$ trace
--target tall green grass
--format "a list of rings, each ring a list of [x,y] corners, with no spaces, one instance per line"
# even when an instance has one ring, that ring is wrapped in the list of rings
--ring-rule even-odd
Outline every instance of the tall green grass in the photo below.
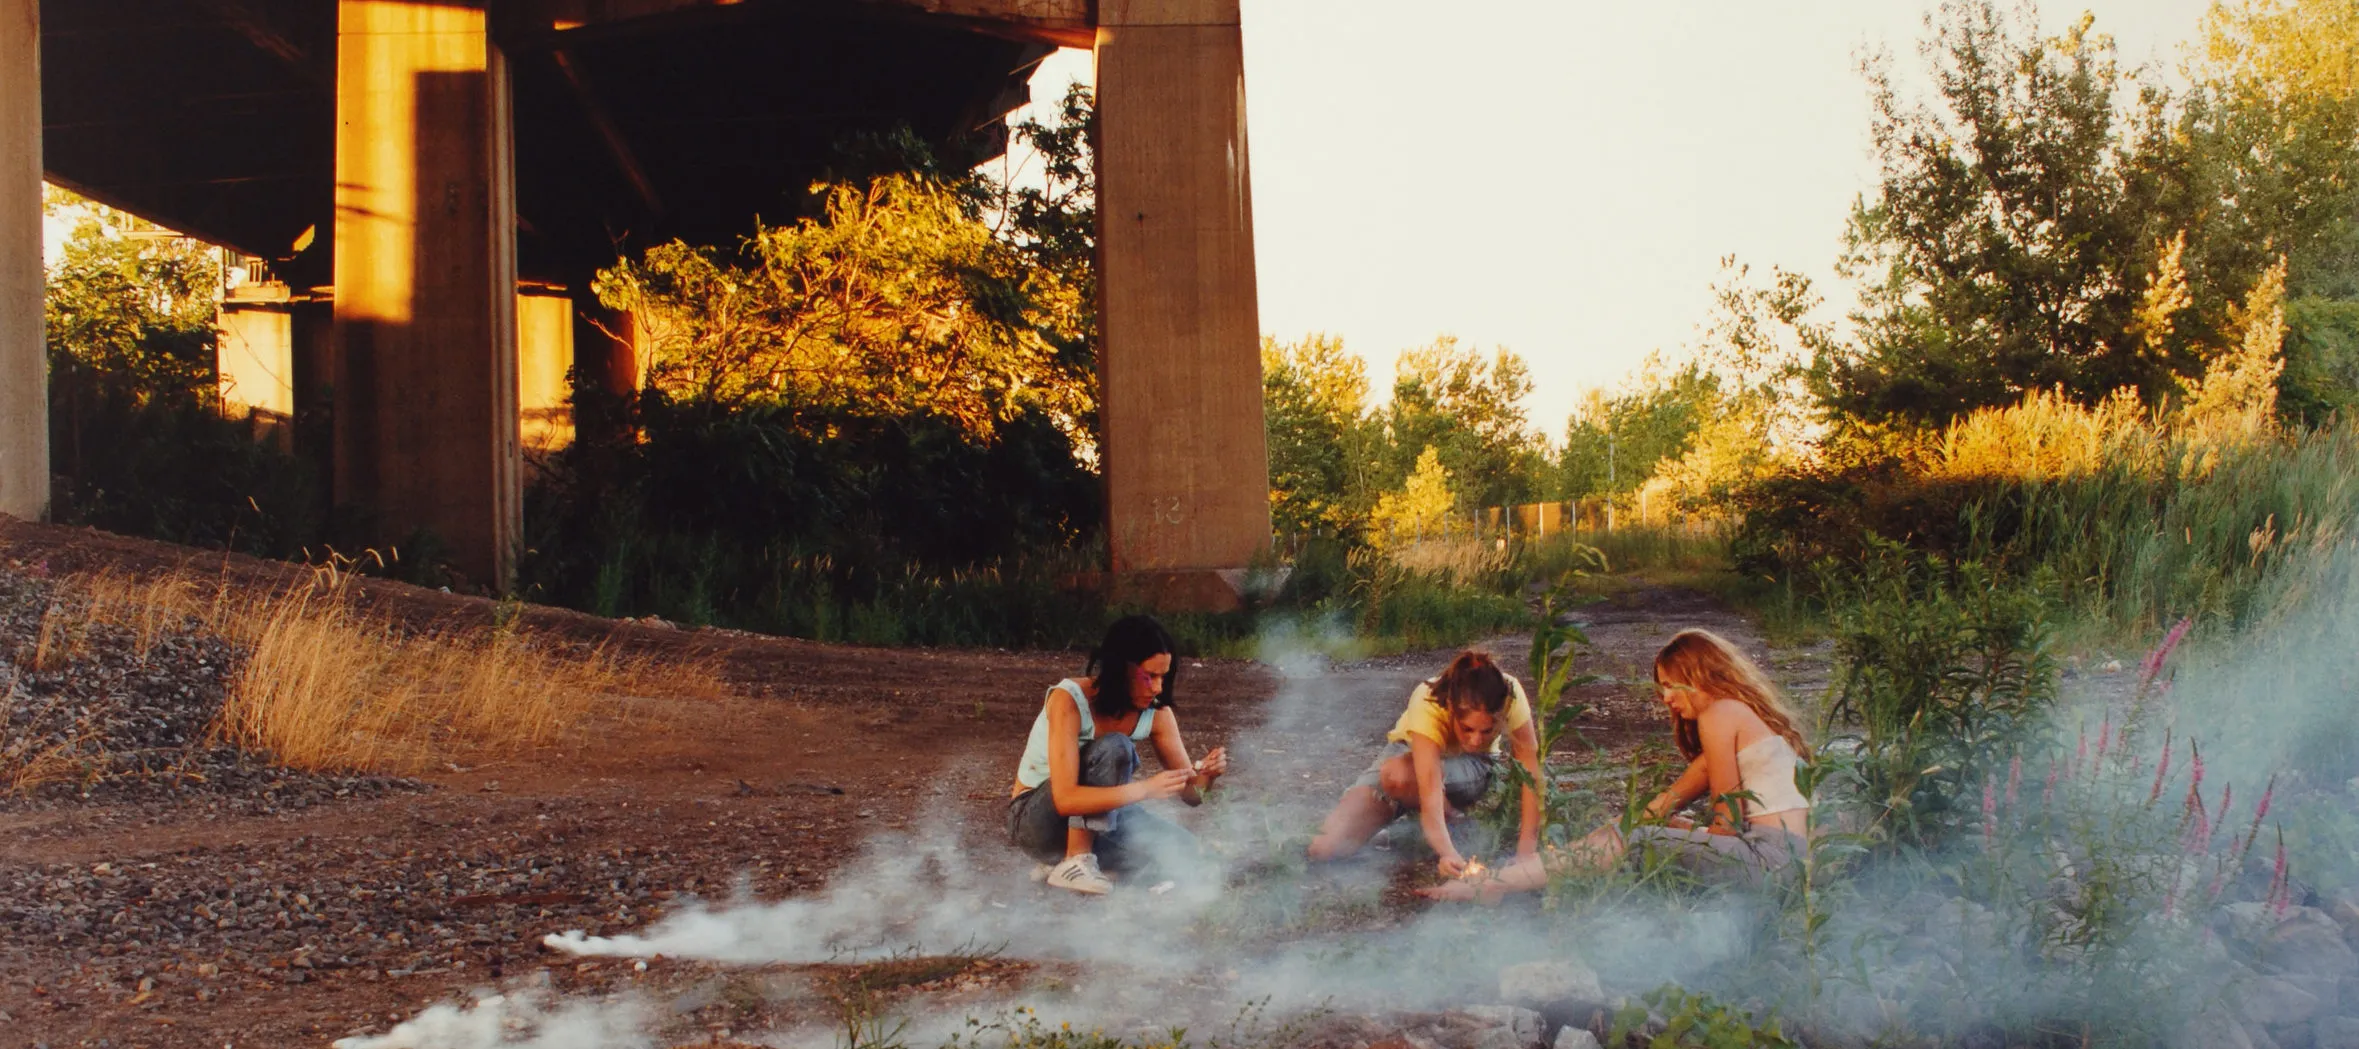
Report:
[[[2019,406],[1976,414],[1929,446],[1777,478],[1751,491],[1731,552],[1745,574],[1792,581],[1835,576],[1864,561],[1873,536],[2015,576],[2052,573],[2063,617],[2100,637],[2147,638],[2178,618],[2193,616],[2206,628],[2241,629],[2267,610],[2270,581],[2288,566],[2308,563],[2348,538],[2359,515],[2359,420],[2343,418],[2316,429],[2220,437],[2185,431],[2168,420],[2110,404],[2089,409],[2037,395]]]

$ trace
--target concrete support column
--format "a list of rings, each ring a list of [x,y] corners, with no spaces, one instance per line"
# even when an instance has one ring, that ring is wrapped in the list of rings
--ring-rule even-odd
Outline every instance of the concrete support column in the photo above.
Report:
[[[1241,36],[1237,0],[1100,0],[1096,58],[1102,424],[1112,570],[1118,596],[1174,608],[1224,608],[1238,603],[1242,570],[1269,542],[1268,484],[1246,136]]]
[[[39,0],[0,0],[0,513],[34,521],[46,515],[50,491],[47,379],[43,324],[44,271],[42,261],[42,114],[39,65]]]
[[[218,311],[216,365],[218,392],[225,416],[250,422],[258,440],[266,440],[285,450],[291,449],[296,394],[292,291],[283,282],[245,283],[231,290]]]
[[[482,0],[339,0],[334,266],[336,501],[369,521],[374,541],[395,544],[422,530],[442,544],[442,557],[474,583],[506,588],[521,530],[514,259],[512,136],[506,66],[487,35]]]
[[[518,333],[520,428],[528,463],[555,453],[573,443],[575,432],[569,375],[575,364],[575,318],[572,299],[564,289],[532,284],[519,289],[516,298]]]

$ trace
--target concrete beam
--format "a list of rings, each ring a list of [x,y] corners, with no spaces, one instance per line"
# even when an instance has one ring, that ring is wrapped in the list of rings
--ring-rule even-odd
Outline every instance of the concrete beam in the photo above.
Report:
[[[375,541],[395,544],[421,529],[443,544],[443,556],[472,582],[503,590],[510,583],[521,526],[516,338],[512,137],[506,62],[490,41],[480,1],[339,0],[335,218],[335,487],[337,502],[371,521]]]
[[[930,15],[967,22],[982,31],[1063,46],[1084,47],[1093,45],[1096,21],[1092,16],[1092,0],[793,0],[806,8],[827,4],[844,9],[877,8],[897,12]],[[659,0],[516,0],[514,32],[526,38],[646,19],[715,11],[743,6],[766,6],[761,0]]]
[[[1270,528],[1240,31],[1235,0],[1102,0],[1096,41],[1098,122],[1096,158],[1099,217],[1102,420],[1111,560],[1118,594],[1172,607],[1233,607],[1241,570],[1268,546]]]
[[[44,281],[42,227],[42,118],[40,69],[39,0],[0,0],[0,513],[35,521],[47,514],[50,491],[47,378],[43,323]]]

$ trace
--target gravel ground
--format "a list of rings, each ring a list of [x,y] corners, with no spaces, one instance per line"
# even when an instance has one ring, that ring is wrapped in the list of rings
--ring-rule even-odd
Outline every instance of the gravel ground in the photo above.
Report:
[[[214,740],[211,731],[242,656],[236,647],[186,621],[166,627],[145,641],[131,628],[92,619],[87,599],[31,566],[0,564],[0,813],[96,801],[174,806],[210,804],[215,810],[249,815],[303,808],[323,801],[421,789],[414,781],[378,776],[305,773],[272,765],[267,758]]]

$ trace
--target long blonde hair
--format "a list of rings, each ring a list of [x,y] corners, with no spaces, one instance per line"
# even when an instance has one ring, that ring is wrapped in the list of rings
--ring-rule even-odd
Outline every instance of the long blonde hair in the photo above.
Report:
[[[1715,699],[1735,699],[1744,703],[1773,731],[1787,740],[1799,757],[1808,758],[1811,752],[1798,726],[1796,716],[1775,684],[1731,642],[1708,630],[1690,629],[1679,632],[1659,651],[1654,662],[1654,678],[1658,684],[1671,683],[1688,685]],[[1702,755],[1701,732],[1694,720],[1673,714],[1673,734],[1679,749],[1690,761]]]

